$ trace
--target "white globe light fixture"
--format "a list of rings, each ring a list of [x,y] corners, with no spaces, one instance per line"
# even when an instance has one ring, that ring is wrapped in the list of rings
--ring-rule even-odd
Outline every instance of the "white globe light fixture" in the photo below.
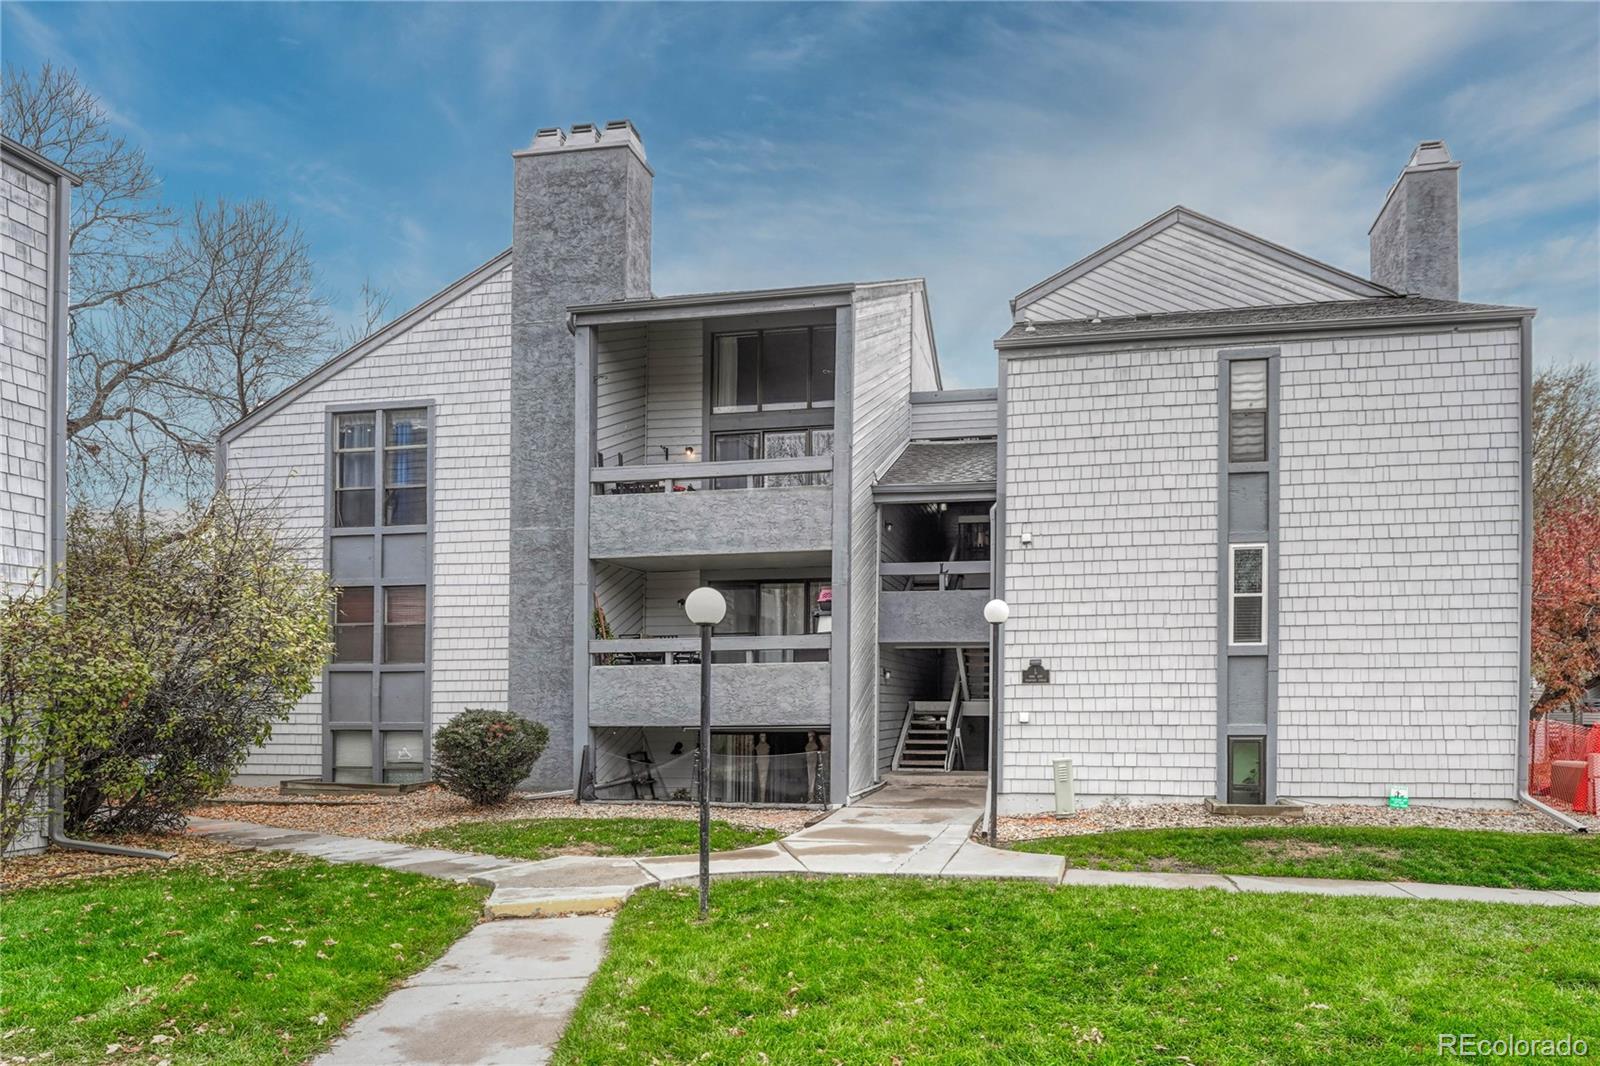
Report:
[[[701,921],[707,920],[709,903],[709,859],[711,723],[710,698],[712,629],[725,618],[727,606],[724,596],[713,587],[699,587],[690,592],[683,602],[688,620],[700,628],[700,721],[696,773],[699,795],[699,850],[700,870],[699,899]]]
[[[689,621],[698,626],[713,626],[720,623],[726,615],[726,600],[720,592],[710,587],[700,587],[693,590],[685,599],[684,608]]]
[[[988,754],[989,770],[989,846],[997,846],[998,803],[1001,730],[1001,712],[1003,705],[1003,679],[1001,630],[1009,615],[1009,607],[1004,600],[996,598],[987,602],[983,610],[984,617],[991,627],[990,660],[990,738]]]

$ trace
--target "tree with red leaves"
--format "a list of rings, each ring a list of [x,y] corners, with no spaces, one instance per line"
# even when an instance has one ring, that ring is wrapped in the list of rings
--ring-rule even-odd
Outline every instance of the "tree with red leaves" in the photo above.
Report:
[[[1532,667],[1535,678],[1545,687],[1535,710],[1542,714],[1559,709],[1581,698],[1587,685],[1600,675],[1600,504],[1590,501],[1553,505],[1545,509],[1536,523],[1532,567]]]

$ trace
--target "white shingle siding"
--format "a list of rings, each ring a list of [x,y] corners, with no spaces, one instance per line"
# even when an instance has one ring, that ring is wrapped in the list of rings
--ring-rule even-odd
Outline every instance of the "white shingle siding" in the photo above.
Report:
[[[1377,800],[1401,784],[1418,800],[1505,801],[1514,791],[1517,722],[1520,481],[1518,334],[1504,330],[1299,341],[1281,344],[1280,408],[1278,790],[1296,798]],[[1005,657],[1004,787],[1013,810],[1048,806],[1051,759],[1070,756],[1084,798],[1196,798],[1214,794],[1216,769],[1217,347],[1092,353],[1016,360],[1008,365],[1006,597],[1012,607]],[[1035,657],[1052,670],[1051,685],[1021,685],[1019,673]]]
[[[51,341],[49,323],[50,232],[55,186],[13,165],[8,158],[0,169],[0,188],[3,192],[4,217],[0,219],[0,283],[3,287],[3,304],[0,308],[0,346],[5,354],[0,366],[0,410],[4,423],[0,477],[0,580],[8,589],[19,589],[38,579],[47,562],[50,490],[48,460],[50,432],[48,377]]]
[[[1007,391],[1005,597],[1012,608],[1005,648],[1004,792],[1035,794],[1032,807],[1047,804],[1054,758],[1074,759],[1078,792],[1099,797],[1195,798],[1212,792],[1215,771],[1217,460],[1216,358],[1210,349],[1027,358],[1010,363]],[[1052,672],[1049,685],[1020,685],[1021,671],[1036,657]],[[1019,545],[1023,531],[1032,534],[1031,547]]]
[[[432,720],[435,727],[467,707],[507,707],[509,484],[510,267],[506,267],[245,431],[227,444],[227,484],[275,500],[290,531],[305,538],[308,559],[322,567],[327,410],[330,405],[370,403],[374,406],[432,400],[434,407]],[[277,776],[318,775],[321,771],[321,694],[319,685],[246,763],[242,773]]]
[[[1288,796],[1380,798],[1392,784],[1407,786],[1416,800],[1505,801],[1515,792],[1518,721],[1520,525],[1520,338],[1516,329],[1313,341],[1283,346],[1280,383],[1279,789]]]

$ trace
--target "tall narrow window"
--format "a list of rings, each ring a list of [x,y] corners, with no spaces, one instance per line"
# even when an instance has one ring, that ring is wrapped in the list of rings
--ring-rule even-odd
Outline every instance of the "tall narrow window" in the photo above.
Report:
[[[1231,737],[1228,743],[1228,780],[1227,799],[1229,803],[1250,804],[1263,804],[1265,800],[1265,740],[1261,737]]]
[[[424,525],[427,521],[428,430],[426,409],[392,411],[386,414],[384,517],[384,525]]]
[[[370,412],[338,414],[335,421],[334,506],[334,526],[339,527],[369,527],[374,525],[375,459],[375,415]]]
[[[1233,545],[1230,554],[1231,625],[1229,642],[1234,645],[1258,645],[1266,643],[1266,547],[1262,545]]]
[[[836,331],[834,327],[820,327],[812,330],[811,339],[810,384],[810,399],[813,406],[831,406],[834,400],[835,388]]]
[[[422,663],[425,658],[426,634],[426,588],[419,586],[394,586],[384,589],[384,663]]]
[[[334,662],[369,663],[373,661],[374,613],[374,589],[368,587],[340,587],[336,593]]]
[[[1229,363],[1229,429],[1228,456],[1230,462],[1262,462],[1267,460],[1268,382],[1268,364],[1266,360],[1235,360]]]

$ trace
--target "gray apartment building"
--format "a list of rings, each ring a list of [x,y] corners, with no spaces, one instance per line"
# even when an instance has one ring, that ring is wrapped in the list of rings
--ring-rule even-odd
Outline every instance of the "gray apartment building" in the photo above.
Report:
[[[0,282],[4,295],[0,339],[0,408],[5,427],[0,442],[4,463],[0,494],[0,590],[8,594],[48,587],[63,556],[65,532],[65,442],[68,333],[67,326],[67,237],[73,188],[79,179],[53,162],[6,137],[0,143],[0,196],[5,201],[0,226]],[[43,837],[37,829],[23,832],[11,850],[22,853],[43,849]]]
[[[1016,297],[992,389],[946,389],[920,278],[659,297],[650,285],[652,170],[633,126],[544,129],[514,159],[512,247],[222,432],[219,483],[275,502],[287,526],[313,543],[338,590],[335,652],[321,683],[245,767],[250,778],[404,783],[427,776],[431,730],[466,707],[505,707],[548,724],[553,739],[530,784],[605,798],[686,798],[697,739],[699,645],[681,602],[699,584],[722,589],[730,611],[713,638],[713,797],[724,802],[842,804],[890,772],[1000,769],[1003,810],[1051,807],[1057,760],[1073,760],[1079,799],[1379,799],[1397,785],[1430,802],[1505,803],[1515,796],[1526,677],[1528,310],[1457,302],[1456,164],[1437,141],[1421,145],[1384,202],[1372,232],[1372,279],[1347,273],[1179,207]],[[998,595],[1012,606],[993,693],[984,602]],[[1001,715],[1000,751],[987,750],[991,713]]]

